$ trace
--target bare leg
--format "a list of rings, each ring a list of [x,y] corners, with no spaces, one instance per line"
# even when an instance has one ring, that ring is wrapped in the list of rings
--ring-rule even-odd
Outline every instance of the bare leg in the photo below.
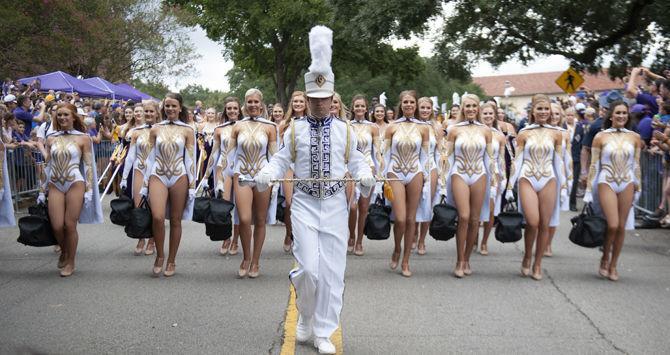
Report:
[[[487,242],[494,224],[494,218],[495,199],[491,198],[489,202],[489,206],[490,212],[489,217],[489,221],[484,223],[484,227],[482,240],[480,248],[480,254],[486,256],[484,255],[488,255],[488,251]]]
[[[238,180],[234,180],[236,195],[236,203],[240,226],[239,224],[240,236],[243,253],[243,260],[240,266],[239,275],[240,277],[244,277],[248,272],[252,257],[251,252],[251,244],[252,232],[251,228],[253,199],[253,192],[251,187],[239,185]]]
[[[174,273],[176,256],[180,243],[182,232],[182,217],[186,204],[188,196],[188,179],[185,175],[180,177],[174,185],[168,189],[168,196],[170,203],[170,237],[169,250],[165,275],[171,277]]]
[[[390,267],[392,270],[396,270],[402,249],[401,244],[406,228],[406,195],[405,186],[399,181],[391,181],[390,183],[393,195],[392,208],[395,216],[395,220],[393,228],[394,240],[394,249],[391,260]],[[388,178],[396,178],[394,174],[389,174]]]
[[[78,238],[77,225],[81,212],[85,187],[84,182],[74,182],[65,195],[65,206],[64,225],[65,235],[64,244],[68,252],[64,267],[61,271],[61,276],[69,276],[74,272],[75,266],[75,259],[78,243]]]
[[[357,232],[357,236],[354,250],[354,254],[358,256],[363,256],[363,245],[365,222],[368,214],[368,210],[371,198],[371,196],[366,197],[362,196],[358,199],[358,204],[357,209],[358,209]]]
[[[482,176],[474,183],[470,187],[469,205],[470,207],[470,218],[468,222],[468,228],[466,245],[464,257],[465,266],[464,271],[465,276],[471,274],[470,264],[469,261],[471,254],[477,243],[480,221],[481,210],[485,199],[487,187],[486,182],[486,176]]]
[[[417,247],[417,254],[422,255],[426,254],[425,239],[429,229],[430,222],[422,222],[419,226],[419,231]],[[432,200],[435,195],[437,187],[437,178],[438,178],[436,170],[432,170],[430,176],[431,192],[430,196],[431,200],[431,206],[433,201]]]
[[[232,177],[225,176],[223,181],[224,189],[223,198],[228,201],[232,201],[232,194],[233,184]],[[225,255],[227,253],[233,239],[235,240],[235,245],[237,245],[237,239],[239,235],[238,226],[234,225],[233,233],[233,237],[223,241],[222,245],[220,249],[220,253]],[[222,169],[217,167],[217,176],[220,176],[220,170]]]
[[[555,234],[556,230],[556,227],[549,227],[548,234],[548,239],[546,249],[544,252],[544,256],[549,257],[553,256],[552,245],[553,238]]]
[[[166,205],[168,197],[168,188],[163,184],[159,178],[155,176],[151,176],[149,179],[149,204],[151,209],[152,219],[152,234],[154,238],[156,247],[156,256],[153,269],[153,276],[158,276],[162,270],[165,256],[164,252],[165,236],[165,225]]]
[[[533,279],[538,280],[542,278],[541,262],[548,242],[549,225],[555,208],[556,208],[555,204],[557,196],[556,191],[556,180],[552,179],[538,192],[539,212],[539,223],[537,241],[532,275]]]
[[[349,230],[348,251],[351,252],[355,249],[354,248],[356,237],[356,229],[358,218],[358,201],[352,201],[349,207],[348,224]]]
[[[68,257],[67,247],[65,244],[66,237],[65,236],[65,227],[64,223],[65,219],[65,195],[57,189],[54,185],[50,184],[49,187],[49,194],[47,202],[48,204],[48,212],[52,229],[54,233],[54,236],[58,243],[61,252],[58,263],[58,268],[62,268],[65,264]]]
[[[522,276],[528,276],[530,273],[530,268],[531,264],[533,247],[537,236],[540,220],[538,195],[534,190],[530,182],[525,179],[520,179],[519,184],[519,193],[521,205],[523,212],[526,225],[524,233],[524,254],[521,269]]]
[[[404,238],[405,236],[402,266],[402,274],[407,277],[411,276],[411,272],[409,268],[409,260],[411,253],[411,247],[415,240],[416,230],[416,215],[421,195],[421,191],[423,184],[423,175],[419,173],[414,177],[406,187],[406,192],[405,196],[406,200],[406,217]]]
[[[253,208],[252,206],[253,213],[254,225],[253,238],[254,240],[251,264],[250,276],[254,277],[258,276],[259,263],[266,234],[266,223],[268,207],[270,202],[271,194],[272,190],[270,189],[260,192],[255,188],[253,188]]]

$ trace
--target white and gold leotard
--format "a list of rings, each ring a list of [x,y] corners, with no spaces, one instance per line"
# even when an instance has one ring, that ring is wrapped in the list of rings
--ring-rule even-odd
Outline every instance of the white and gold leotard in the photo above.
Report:
[[[556,178],[553,165],[554,154],[560,154],[561,147],[554,147],[554,130],[542,127],[529,131],[523,149],[523,160],[520,172],[519,179],[525,179],[530,182],[534,190],[538,193],[551,180]]]
[[[191,126],[180,121],[171,122],[167,120],[157,124],[158,128],[155,140],[155,144],[151,149],[148,160],[147,167],[148,172],[145,178],[145,186],[148,186],[148,180],[150,176],[156,176],[168,188],[172,187],[178,180],[182,176],[187,175],[189,183],[189,190],[195,190],[195,153],[193,144],[186,144],[186,134],[193,135],[194,132]]]
[[[80,170],[80,164],[82,160],[82,152],[77,141],[78,135],[73,135],[66,132],[57,132],[52,137],[47,171],[47,181],[61,192],[66,193],[70,188],[72,184],[78,181],[84,182],[85,180]]]
[[[276,150],[276,141],[269,142],[269,137],[265,130],[267,122],[270,122],[274,128],[274,123],[260,118],[245,118],[239,123],[242,123],[240,130],[237,135],[234,173],[247,180],[252,180],[261,169],[268,163],[269,159]]]
[[[413,119],[408,119],[403,117],[392,123],[397,126],[391,140],[386,142],[387,147],[385,153],[386,158],[385,173],[387,177],[391,174],[402,180],[405,185],[409,184],[417,173],[427,173],[429,167],[428,158],[428,143],[424,148],[420,127],[426,123]]]
[[[146,172],[147,160],[151,150],[150,140],[150,133],[151,125],[144,125],[131,130],[131,132],[136,135],[134,144],[131,142],[124,162],[124,166],[122,178],[122,181],[127,181],[130,172],[136,170],[144,175]]]
[[[636,143],[637,139],[634,133],[627,130],[608,129],[602,132],[604,136],[603,142],[601,148],[592,148],[592,154],[593,158],[589,174],[589,182],[587,186],[589,192],[594,182],[598,184],[607,184],[616,194],[624,191],[629,184],[636,183],[636,190],[639,190],[640,173],[640,165],[637,163],[640,152],[640,150]]]

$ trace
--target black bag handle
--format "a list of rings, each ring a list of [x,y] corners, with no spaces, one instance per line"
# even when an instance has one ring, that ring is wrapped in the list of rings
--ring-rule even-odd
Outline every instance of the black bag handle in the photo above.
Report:
[[[149,210],[150,210],[150,208],[147,197],[146,196],[142,196],[140,203],[138,207],[139,208],[143,208]]]
[[[503,210],[505,211],[503,212],[518,212],[518,207],[517,202],[515,199],[513,200],[508,201]]]

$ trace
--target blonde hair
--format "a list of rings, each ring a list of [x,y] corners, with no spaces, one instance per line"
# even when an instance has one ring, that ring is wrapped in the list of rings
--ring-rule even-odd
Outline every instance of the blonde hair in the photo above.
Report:
[[[304,103],[305,108],[303,114],[304,115],[309,115],[310,113],[309,106],[307,102],[307,97],[303,91],[294,91],[292,94],[288,104],[288,107],[285,114],[285,119],[292,119],[294,114],[294,112],[292,106],[293,99],[298,96],[302,96],[304,98],[305,104]]]
[[[430,105],[431,109],[431,112],[428,118],[426,119],[429,121],[435,119],[435,117],[433,107],[433,102],[431,98],[427,97],[422,97],[418,99],[417,103],[417,107],[419,107],[420,106],[422,102],[426,102]],[[419,119],[420,119],[420,117],[416,117]]]
[[[485,108],[489,108],[493,109],[494,119],[492,123],[492,127],[498,129],[497,109],[497,105],[490,101],[488,101],[481,105],[481,106],[479,110],[480,114],[479,112],[480,119]]]
[[[552,121],[553,119],[553,113],[555,109],[559,114],[559,121],[556,126],[558,127],[562,127],[565,123],[566,119],[565,118],[565,114],[560,104],[558,103],[553,102],[551,103],[552,117]]]
[[[461,122],[465,120],[465,116],[464,112],[465,108],[465,101],[467,100],[471,100],[475,102],[478,108],[478,111],[476,119],[477,122],[481,122],[481,108],[479,108],[480,102],[480,100],[478,96],[473,94],[466,94],[462,96],[461,103],[457,120],[457,123]]]
[[[551,102],[550,98],[546,95],[542,94],[536,94],[532,97],[531,104],[531,109],[529,115],[529,123],[533,124],[534,122],[535,124],[535,118],[533,114],[533,112],[535,108],[539,103],[544,102],[548,103],[551,109]]]
[[[339,101],[340,108],[338,112],[338,118],[345,119],[347,118],[347,108],[343,101],[342,100],[340,95],[338,94],[340,93],[335,92],[333,96],[334,99],[337,99],[338,103]]]
[[[266,117],[266,107],[263,100],[263,95],[261,91],[259,89],[255,88],[250,88],[252,89],[247,90],[244,97],[245,104],[242,106],[241,110],[243,117],[247,117],[248,116],[248,112],[246,108],[246,100],[251,96],[255,95],[259,97],[260,103],[260,112],[259,117]]]
[[[143,107],[151,106],[152,107],[155,109],[157,117],[156,117],[158,120],[159,116],[160,107],[158,102],[153,100],[143,100],[142,103]]]

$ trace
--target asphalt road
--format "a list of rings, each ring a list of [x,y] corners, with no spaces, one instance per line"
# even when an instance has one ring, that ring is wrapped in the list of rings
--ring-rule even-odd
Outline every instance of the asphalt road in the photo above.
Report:
[[[353,354],[536,353],[667,353],[670,346],[670,233],[664,230],[629,232],[619,266],[620,282],[611,282],[597,277],[599,251],[576,247],[567,240],[569,214],[564,214],[561,227],[554,243],[554,256],[543,263],[545,279],[539,282],[519,276],[522,244],[503,245],[492,239],[489,244],[490,256],[472,256],[473,276],[458,280],[451,275],[455,262],[454,242],[427,241],[428,255],[411,257],[413,277],[407,279],[387,268],[392,250],[392,241],[366,241],[364,257],[349,256],[342,322],[342,351]],[[270,227],[261,264],[261,278],[238,280],[235,276],[242,256],[218,256],[217,243],[208,241],[202,225],[187,222],[177,260],[177,275],[171,279],[149,277],[154,257],[133,255],[134,240],[127,238],[121,228],[108,223],[101,225],[81,225],[77,270],[71,278],[59,278],[56,266],[57,256],[51,248],[32,248],[16,243],[17,229],[0,229],[0,353],[90,354],[99,353],[275,354],[290,348],[284,341],[284,326],[289,298],[288,272],[294,260],[282,251],[283,227]],[[314,354],[313,346],[295,344],[295,354]]]

